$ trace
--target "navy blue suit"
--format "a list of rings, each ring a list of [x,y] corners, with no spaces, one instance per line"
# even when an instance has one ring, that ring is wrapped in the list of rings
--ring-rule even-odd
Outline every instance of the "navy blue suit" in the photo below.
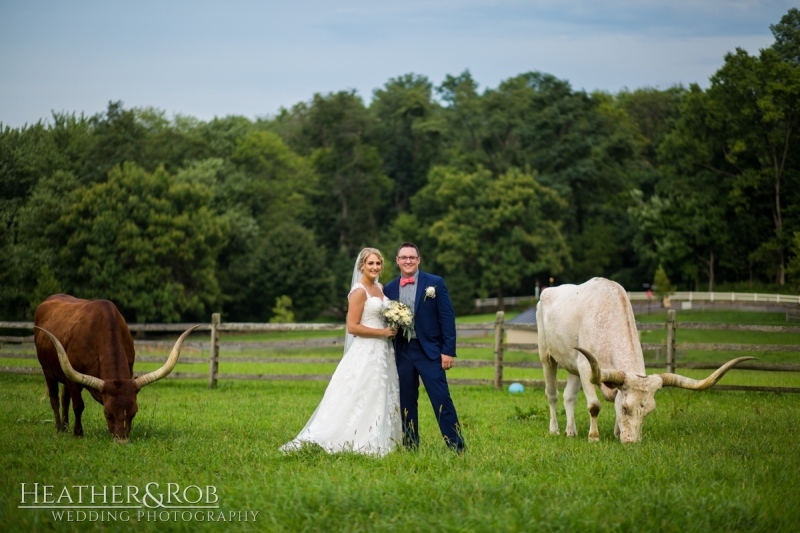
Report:
[[[441,365],[441,354],[456,356],[456,339],[455,316],[445,283],[441,277],[419,271],[417,276],[414,314],[415,330],[417,338],[407,342],[405,334],[401,331],[396,335],[394,342],[400,389],[400,406],[403,419],[404,444],[414,448],[419,442],[418,406],[419,382],[421,378],[427,392],[446,443],[457,451],[461,451],[464,446],[457,414],[450,395],[445,373]],[[398,278],[385,285],[384,294],[392,300],[398,300],[400,284]],[[435,297],[425,297],[426,290],[430,287],[435,288]]]

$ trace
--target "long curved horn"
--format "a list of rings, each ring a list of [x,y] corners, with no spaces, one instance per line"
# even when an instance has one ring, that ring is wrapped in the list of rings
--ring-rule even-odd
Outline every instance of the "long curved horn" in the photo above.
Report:
[[[757,359],[751,356],[747,356],[734,359],[726,363],[704,380],[697,380],[671,373],[660,374],[664,387],[676,387],[698,391],[705,390],[711,387],[731,368],[741,362],[748,360]]]
[[[163,378],[169,374],[173,370],[177,363],[182,345],[185,339],[191,332],[200,327],[200,323],[186,330],[177,340],[165,364],[161,368],[133,379],[138,389],[150,384]]]
[[[80,373],[73,368],[70,363],[66,354],[65,350],[60,342],[53,334],[41,327],[33,326],[48,336],[54,344],[62,370],[67,378],[77,383],[96,390],[101,391],[104,385],[104,380],[96,377]]]
[[[574,348],[584,355],[592,368],[592,375],[591,382],[596,385],[603,383],[612,383],[618,385],[623,385],[625,378],[624,372],[617,370],[608,370],[600,368],[599,364],[594,356],[586,350],[578,347]]]

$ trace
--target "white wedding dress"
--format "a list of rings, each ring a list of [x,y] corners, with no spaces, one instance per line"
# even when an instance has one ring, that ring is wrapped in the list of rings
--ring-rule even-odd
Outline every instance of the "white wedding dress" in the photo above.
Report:
[[[402,439],[401,418],[399,410],[399,386],[394,352],[391,342],[386,338],[355,337],[336,369],[318,407],[297,437],[280,448],[284,453],[301,449],[304,443],[315,443],[330,453],[347,451],[377,456],[384,456],[400,444]],[[385,328],[382,313],[385,300],[367,294],[360,324],[374,328]],[[350,294],[357,290],[366,290],[362,284],[356,283],[351,290]]]

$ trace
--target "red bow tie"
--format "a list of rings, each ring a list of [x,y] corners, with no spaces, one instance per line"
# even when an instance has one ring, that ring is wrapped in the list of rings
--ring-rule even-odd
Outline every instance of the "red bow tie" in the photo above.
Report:
[[[416,280],[412,277],[408,277],[410,278],[401,278],[400,281],[400,286],[403,287],[408,284],[414,284]]]

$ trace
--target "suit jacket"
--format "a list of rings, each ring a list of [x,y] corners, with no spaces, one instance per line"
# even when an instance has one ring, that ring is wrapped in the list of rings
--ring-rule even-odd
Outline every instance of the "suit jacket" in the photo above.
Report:
[[[444,280],[439,276],[419,271],[416,286],[416,293],[414,313],[414,323],[416,335],[426,355],[433,360],[439,359],[442,354],[456,357],[456,338],[455,317],[451,301]],[[386,284],[384,291],[385,296],[393,300],[399,300],[399,277]],[[428,287],[434,287],[436,296],[426,298],[425,294]],[[405,339],[401,333],[394,338],[395,348],[399,338]]]

